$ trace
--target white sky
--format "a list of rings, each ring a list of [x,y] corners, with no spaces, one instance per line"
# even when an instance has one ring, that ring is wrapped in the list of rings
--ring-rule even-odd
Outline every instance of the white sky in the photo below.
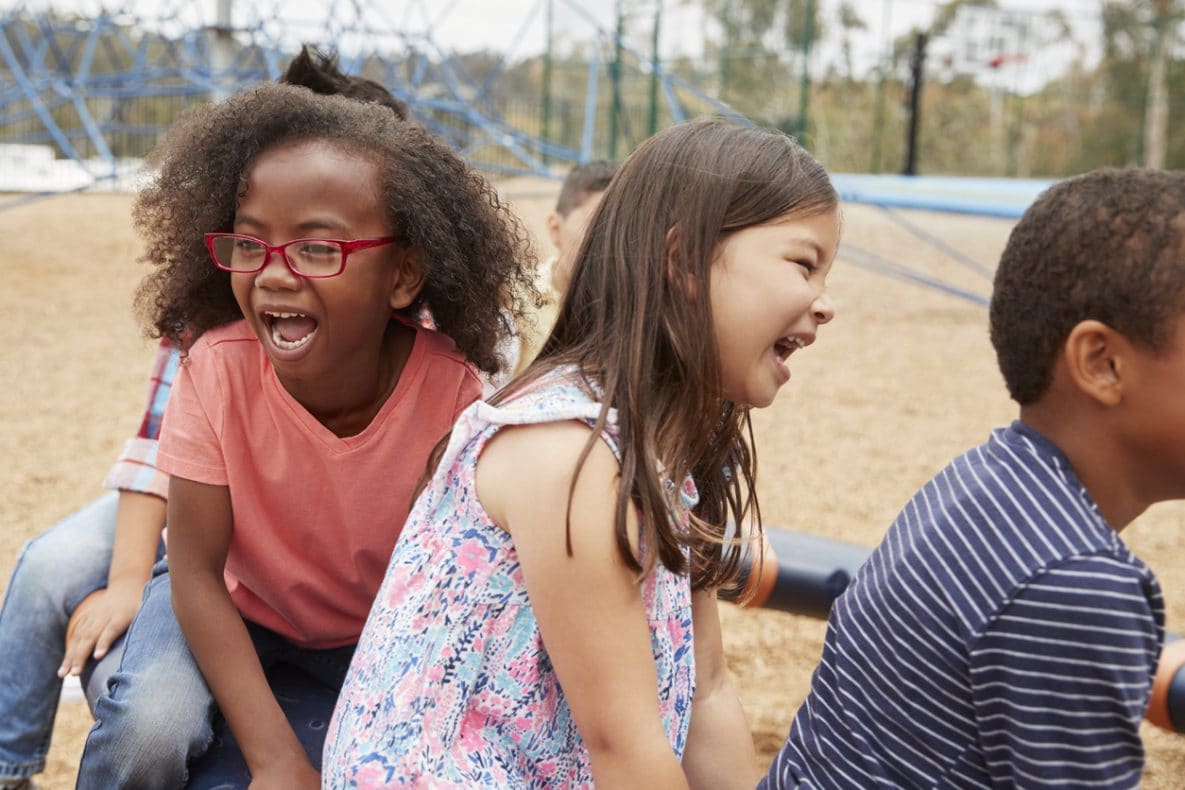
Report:
[[[360,22],[376,30],[399,30],[424,36],[446,51],[485,49],[510,53],[515,59],[542,52],[545,46],[545,10],[549,0],[221,0],[233,4],[232,21],[237,25],[249,24],[249,18],[268,20],[279,18],[296,23],[306,36],[354,26],[353,11],[361,7]],[[863,74],[881,60],[892,40],[916,27],[927,28],[942,0],[848,0],[868,27],[852,37],[854,72]],[[219,0],[16,0],[16,4],[91,12],[100,7],[140,10],[145,16],[172,15],[190,24],[215,22]],[[661,0],[663,13],[661,26],[663,55],[694,54],[701,48],[706,28],[714,30],[714,22],[704,19],[696,3],[685,0]],[[567,41],[592,39],[595,24],[612,30],[616,0],[551,0],[554,11],[553,27],[559,47]],[[999,7],[1013,12],[1015,20],[1035,20],[1046,11],[1059,8],[1075,19],[1079,37],[1095,48],[1100,0],[996,0]],[[987,75],[986,79],[1007,80],[1019,89],[1023,83],[1050,77],[1069,59],[1070,51],[1066,42],[1032,42],[1029,64],[1012,63]],[[634,32],[626,31],[629,43],[644,54],[650,50],[650,26],[657,0],[622,0]],[[824,23],[831,29],[830,42],[817,54],[829,62],[838,62],[838,10],[841,0],[817,0]],[[962,62],[968,57],[965,41],[934,41],[931,58],[951,57]],[[999,25],[999,15],[985,22],[983,40]],[[1040,67],[1031,66],[1038,52],[1042,60]],[[348,49],[347,37],[342,37],[338,48]],[[326,9],[332,5],[335,12],[326,20]]]
[[[458,0],[451,15],[436,30],[437,39],[451,43],[459,49],[489,48],[502,51],[513,41],[517,41],[513,51],[523,55],[541,51],[544,45],[543,8],[546,0]],[[941,0],[848,0],[867,26],[867,30],[859,32],[852,38],[857,69],[875,64],[891,41],[917,27],[928,27]],[[664,55],[697,51],[704,37],[705,21],[699,11],[698,4],[680,0],[663,0],[661,35]],[[555,11],[554,29],[561,38],[566,32],[579,37],[593,19],[607,30],[613,28],[615,0],[553,0]],[[1037,17],[1051,10],[1060,9],[1077,22],[1084,35],[1095,36],[1100,0],[997,0],[1000,9],[1018,14],[1020,19]],[[650,23],[655,7],[654,0],[624,0],[628,19],[634,19],[640,30],[634,38],[643,40],[648,52]],[[821,15],[835,41],[838,36],[838,10],[842,0],[817,0]],[[535,8],[536,13],[532,26],[524,31],[520,26]]]

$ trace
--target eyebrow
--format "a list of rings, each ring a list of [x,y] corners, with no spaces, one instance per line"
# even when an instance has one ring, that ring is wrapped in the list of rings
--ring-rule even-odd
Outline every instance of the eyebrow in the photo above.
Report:
[[[343,222],[317,218],[300,223],[296,226],[300,233],[306,233],[315,230],[322,229],[334,231],[339,230],[345,230],[349,227]],[[236,215],[234,221],[236,225],[242,224],[257,228],[266,227],[266,223],[249,215]]]
[[[816,240],[807,237],[799,236],[796,236],[785,239],[787,246],[792,244],[806,246],[812,249],[818,258],[823,259],[825,250]]]

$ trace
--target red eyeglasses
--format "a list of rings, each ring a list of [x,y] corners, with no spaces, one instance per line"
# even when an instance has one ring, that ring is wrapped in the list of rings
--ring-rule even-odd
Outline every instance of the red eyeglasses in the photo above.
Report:
[[[234,273],[256,273],[265,268],[273,253],[279,254],[293,274],[311,279],[335,277],[343,272],[350,253],[395,243],[398,237],[387,237],[351,240],[312,238],[296,239],[274,246],[252,236],[232,233],[206,233],[204,237],[207,248],[215,265],[220,269]]]

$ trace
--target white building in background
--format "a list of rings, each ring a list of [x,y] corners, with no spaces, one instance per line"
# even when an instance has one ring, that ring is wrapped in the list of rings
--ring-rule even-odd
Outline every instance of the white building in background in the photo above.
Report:
[[[0,193],[41,192],[66,192],[90,188],[99,191],[131,191],[135,189],[143,161],[138,159],[117,160],[113,173],[110,163],[102,159],[87,160],[82,163],[69,159],[57,158],[53,146],[32,144],[0,144]]]

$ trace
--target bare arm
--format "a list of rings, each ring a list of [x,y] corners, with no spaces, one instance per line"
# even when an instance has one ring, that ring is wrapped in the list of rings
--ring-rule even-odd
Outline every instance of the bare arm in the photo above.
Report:
[[[89,657],[100,659],[106,655],[111,646],[126,630],[140,608],[144,586],[149,579],[156,556],[165,519],[166,503],[160,497],[150,494],[124,490],[119,493],[113,553],[109,568],[107,587],[96,591],[81,601],[72,613],[67,627],[65,656],[58,670],[59,678],[69,674],[78,675]]]
[[[541,635],[589,755],[596,785],[615,788],[686,788],[685,777],[662,727],[649,629],[638,583],[617,552],[612,524],[618,473],[616,458],[605,444],[597,441],[576,482],[571,511],[572,557],[565,550],[565,520],[571,476],[590,432],[586,426],[573,422],[503,429],[487,446],[478,463],[477,492],[489,515],[512,535]]]
[[[274,787],[278,788],[319,787],[319,778],[270,689],[247,630],[226,589],[223,571],[233,529],[229,489],[172,477],[168,508],[170,531],[170,573],[174,609],[191,650],[220,709],[235,736],[252,774],[252,788]]]
[[[716,591],[701,590],[693,593],[692,609],[696,666],[696,689],[692,707],[692,718],[683,760],[683,766],[691,788],[754,788],[761,776],[749,726],[729,677],[724,657]]]

